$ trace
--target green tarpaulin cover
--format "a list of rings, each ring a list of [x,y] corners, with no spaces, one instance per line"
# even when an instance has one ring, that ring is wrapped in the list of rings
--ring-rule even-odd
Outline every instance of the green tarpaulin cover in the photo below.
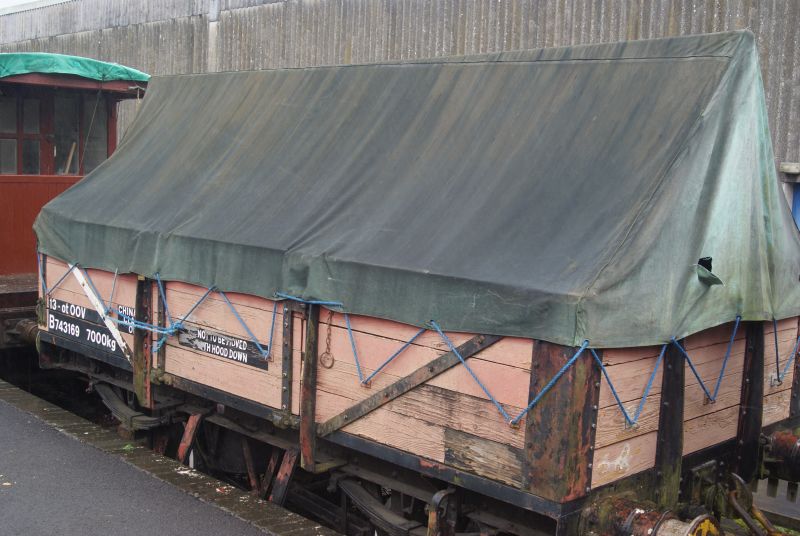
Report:
[[[154,77],[136,120],[114,156],[43,209],[35,225],[43,253],[86,266],[141,274],[269,297],[278,291],[303,298],[341,302],[346,311],[423,326],[432,319],[448,330],[537,338],[563,344],[609,347],[657,344],[736,319],[767,320],[800,314],[800,240],[776,177],[756,48],[751,33],[739,32],[658,40],[516,52],[405,63]],[[700,257],[712,257],[711,271],[697,265]]]
[[[24,74],[37,73],[48,74],[71,75],[101,81],[133,81],[146,82],[150,79],[149,75],[138,70],[114,63],[105,62],[83,57],[48,53],[0,53],[0,78]]]

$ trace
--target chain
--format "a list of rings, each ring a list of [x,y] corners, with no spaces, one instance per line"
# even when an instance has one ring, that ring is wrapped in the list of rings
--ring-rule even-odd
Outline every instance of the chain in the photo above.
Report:
[[[331,309],[328,315],[327,326],[327,330],[325,342],[325,350],[319,357],[319,361],[322,366],[329,369],[333,367],[335,361],[331,349],[332,323],[334,313]]]

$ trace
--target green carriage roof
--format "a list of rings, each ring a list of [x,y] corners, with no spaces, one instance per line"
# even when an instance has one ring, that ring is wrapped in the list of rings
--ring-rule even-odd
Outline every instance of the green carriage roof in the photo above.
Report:
[[[83,57],[50,53],[29,53],[0,53],[0,79],[11,76],[34,73],[60,75],[71,75],[104,82],[113,81],[125,81],[148,82],[150,75],[132,68],[117,64]]]

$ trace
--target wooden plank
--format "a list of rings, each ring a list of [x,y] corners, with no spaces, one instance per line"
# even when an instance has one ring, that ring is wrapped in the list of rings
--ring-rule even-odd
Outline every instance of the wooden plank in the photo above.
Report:
[[[586,495],[590,485],[594,439],[601,374],[599,367],[591,357],[581,355],[550,390],[528,414],[525,430],[525,457],[524,486],[536,495],[559,502],[564,502]],[[575,354],[578,349],[536,340],[533,347],[529,397],[532,401]]]
[[[684,422],[684,437],[683,454],[686,455],[726,441],[736,436],[739,406],[737,405]]]
[[[449,351],[434,360],[419,368],[404,378],[400,379],[378,392],[358,403],[339,415],[335,416],[320,425],[319,433],[324,436],[340,428],[345,424],[360,418],[379,407],[438,375],[461,362],[455,351]],[[498,341],[501,337],[480,335],[471,339],[457,348],[458,354],[465,359]]]
[[[168,348],[165,363],[166,372],[205,385],[261,403],[274,408],[280,408],[280,395],[281,383],[278,376],[265,371],[212,356],[170,344]]]
[[[433,425],[395,413],[386,408],[380,408],[345,427],[342,431],[366,438],[437,462],[444,462],[444,427]]]
[[[591,485],[593,489],[635,474],[653,467],[655,462],[657,438],[656,432],[651,432],[596,450],[595,454]]]
[[[430,385],[424,384],[395,399],[387,407],[393,411],[402,415],[419,419],[430,424],[443,424],[454,430],[502,443],[521,450],[524,444],[525,417],[520,422],[520,426],[516,427],[509,426],[501,417],[496,408],[490,401]],[[506,410],[513,415],[517,415],[522,408],[506,406]]]
[[[402,354],[395,361],[405,360],[402,366],[391,371],[383,369],[366,387],[360,384],[354,362],[337,357],[331,369],[321,367],[318,372],[318,388],[331,392],[336,392],[357,401],[364,400],[438,358],[441,354],[429,349],[425,349],[413,357]],[[471,368],[501,404],[517,407],[524,407],[527,403],[527,393],[530,374],[523,370],[479,359],[473,356],[466,359]],[[465,368],[459,364],[429,380],[426,384],[487,400],[487,396]],[[334,343],[334,356],[341,356]],[[396,375],[401,371],[406,373],[404,377]]]
[[[131,307],[135,304],[137,277],[133,274],[118,274],[115,287],[114,280],[114,273],[90,268],[85,270],[91,279],[101,298],[107,302],[111,297],[112,288],[114,288],[114,302],[122,303]],[[46,263],[46,276],[48,289],[55,284],[68,270],[68,265],[48,256]],[[63,289],[78,294],[83,294],[81,287],[72,277],[67,277],[58,285],[57,289]]]
[[[790,404],[792,392],[790,388],[785,390],[765,396],[764,400],[762,417],[764,426],[765,426],[790,418]]]
[[[357,315],[350,315],[350,322],[360,360],[366,368],[373,370],[403,344],[410,339],[419,331],[418,327],[382,319]],[[530,357],[533,343],[531,339],[504,337],[499,344],[488,348],[481,353],[480,359],[530,371]],[[448,346],[435,331],[430,330],[425,332],[416,339],[412,346],[433,349],[437,355],[449,350]],[[352,352],[343,314],[334,311],[332,322],[332,342],[340,339],[348,350],[352,361]],[[447,332],[447,336],[456,347],[472,338],[475,334]],[[321,330],[326,330],[328,315],[324,313]],[[372,346],[379,343],[381,339],[386,339],[381,347]],[[404,371],[396,373],[401,376],[408,372]]]
[[[504,444],[448,428],[444,432],[445,463],[453,467],[481,476],[502,482],[519,488],[522,484],[523,453],[521,449],[510,447]]]

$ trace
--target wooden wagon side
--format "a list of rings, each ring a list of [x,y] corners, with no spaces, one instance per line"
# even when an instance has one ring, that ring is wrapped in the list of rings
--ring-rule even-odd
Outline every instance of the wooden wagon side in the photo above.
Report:
[[[105,359],[116,365],[130,368],[139,380],[137,390],[142,405],[152,408],[152,384],[164,383],[220,403],[234,405],[289,429],[297,429],[303,467],[317,471],[315,443],[320,439],[398,460],[471,489],[513,489],[512,501],[556,518],[569,508],[569,503],[605,486],[650,470],[667,490],[678,491],[668,477],[681,474],[681,458],[740,438],[757,437],[762,427],[789,418],[794,366],[780,384],[773,379],[775,338],[771,322],[742,323],[721,325],[680,341],[707,389],[717,394],[712,404],[676,345],[646,347],[597,351],[610,381],[586,350],[527,415],[524,409],[579,350],[528,339],[446,333],[452,345],[459,348],[476,379],[437,332],[380,319],[345,315],[334,308],[232,293],[225,294],[181,282],[164,282],[160,291],[157,281],[95,270],[83,270],[102,301],[163,329],[179,321],[182,328],[169,335],[142,331],[137,340],[129,326],[121,325],[122,336],[132,350],[132,361]],[[69,274],[65,263],[48,257],[44,265],[49,319],[62,302],[90,309],[94,306],[77,279]],[[798,338],[798,318],[777,322],[778,365],[783,371]],[[102,359],[102,349],[68,340],[45,322],[44,335],[50,342]],[[630,418],[641,408],[636,424],[627,423],[611,390],[613,385]],[[750,379],[762,378],[761,391],[752,389]],[[254,355],[256,343],[270,358]],[[502,405],[504,417],[490,398]],[[514,426],[506,419],[521,416]]]

